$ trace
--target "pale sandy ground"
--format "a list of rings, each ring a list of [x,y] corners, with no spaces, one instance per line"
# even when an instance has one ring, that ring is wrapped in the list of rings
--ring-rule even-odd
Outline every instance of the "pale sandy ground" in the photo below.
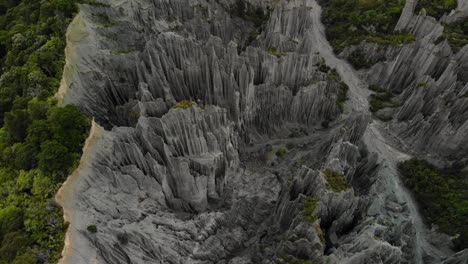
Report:
[[[87,164],[91,155],[93,148],[102,136],[104,129],[96,123],[93,120],[91,129],[88,137],[85,142],[83,149],[83,154],[81,158],[80,163],[78,167],[67,179],[63,184],[56,195],[56,201],[63,207],[64,213],[64,220],[70,223],[70,227],[68,229],[66,233],[65,240],[65,245],[62,252],[62,259],[57,263],[61,264],[65,264],[69,263],[68,259],[72,250],[71,244],[73,232],[72,231],[71,223],[74,219],[73,214],[73,205],[75,193],[75,184],[80,176],[82,175],[82,170]]]

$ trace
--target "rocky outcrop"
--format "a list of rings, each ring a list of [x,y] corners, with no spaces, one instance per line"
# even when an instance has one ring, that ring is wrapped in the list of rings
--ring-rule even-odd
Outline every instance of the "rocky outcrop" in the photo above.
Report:
[[[368,73],[369,83],[379,84],[385,89],[399,95],[400,106],[397,111],[393,111],[394,121],[391,122],[391,130],[398,137],[404,140],[406,145],[417,153],[426,152],[443,159],[456,160],[467,156],[467,118],[466,99],[464,95],[467,85],[465,64],[468,50],[466,46],[457,52],[452,49],[446,40],[439,43],[438,39],[442,35],[443,27],[431,17],[414,16],[406,28],[416,35],[418,40],[413,43],[404,46],[394,60],[374,66]]]

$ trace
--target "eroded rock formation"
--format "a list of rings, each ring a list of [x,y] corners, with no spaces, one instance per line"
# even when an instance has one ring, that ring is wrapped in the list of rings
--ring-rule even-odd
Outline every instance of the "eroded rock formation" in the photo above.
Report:
[[[399,181],[395,163],[410,157],[387,144],[379,122],[373,121],[367,109],[367,87],[347,63],[335,57],[324,35],[320,19],[320,8],[314,0],[262,1],[121,0],[104,1],[102,5],[84,5],[68,30],[67,63],[59,95],[65,103],[75,103],[106,129],[83,162],[65,209],[70,211],[70,245],[63,261],[69,263],[286,263],[290,259],[309,259],[319,263],[454,263],[468,254],[464,251],[450,258],[449,238],[429,231],[421,221],[414,202]],[[468,89],[463,83],[466,47],[456,54],[451,52],[446,43],[427,44],[439,35],[436,23],[425,18],[407,19],[420,41],[387,53],[394,61],[375,66],[368,75],[369,82],[378,82],[389,90],[401,92],[402,107],[395,111],[395,130],[402,139],[423,150],[439,151],[443,155],[466,154],[467,100],[456,96]],[[344,175],[350,186],[339,193],[327,187],[326,167]],[[349,86],[348,102],[341,108],[340,98]],[[439,144],[426,144],[437,141],[445,132],[454,134]],[[318,198],[313,208],[306,209],[310,198]],[[417,83],[423,80],[428,83],[423,92]],[[91,224],[97,227],[96,234],[86,230]],[[186,107],[179,107],[181,101],[193,101]],[[448,100],[450,105],[442,111],[443,100]],[[441,242],[442,246],[430,245],[431,241]]]

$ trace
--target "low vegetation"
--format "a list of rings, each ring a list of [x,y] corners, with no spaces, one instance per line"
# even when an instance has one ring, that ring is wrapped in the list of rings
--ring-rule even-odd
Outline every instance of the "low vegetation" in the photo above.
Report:
[[[449,24],[444,24],[444,30],[443,35],[436,41],[436,45],[437,44],[445,39],[447,39],[450,45],[456,52],[464,46],[468,44],[468,17],[462,20]]]
[[[286,53],[280,52],[275,48],[270,48],[267,50],[267,54],[278,57],[279,58],[286,55]]]
[[[87,231],[91,233],[97,233],[97,229],[96,225],[90,225],[87,227]]]
[[[418,82],[417,86],[420,87],[425,87],[427,84],[427,82],[426,82],[420,81],[422,82]]]
[[[327,168],[322,171],[327,182],[326,187],[327,190],[330,190],[336,192],[341,192],[346,190],[349,188],[348,184],[344,175],[334,170]]]
[[[326,27],[326,33],[336,53],[341,52],[345,47],[359,43],[364,40],[382,44],[395,45],[407,43],[415,40],[414,36],[408,33],[394,33],[393,31],[405,4],[405,0],[390,0],[386,1],[382,0],[319,0],[320,3],[323,8],[323,21]]]
[[[454,242],[456,249],[460,250],[468,247],[468,223],[467,219],[468,213],[468,171],[464,170],[466,164],[456,164],[449,168],[439,169],[424,160],[412,159],[399,164],[399,169],[402,175],[403,181],[408,188],[413,191],[418,202],[421,212],[428,223],[437,225],[441,231],[457,237]]]
[[[370,111],[374,113],[382,109],[389,107],[391,108],[398,107],[398,104],[392,101],[394,97],[392,93],[387,91],[380,91],[370,96],[370,101],[369,103],[370,107]]]
[[[317,220],[316,216],[314,212],[316,208],[318,201],[319,203],[319,198],[315,197],[305,197],[304,202],[304,221],[308,222],[312,224]]]
[[[359,70],[360,69],[367,68],[371,67],[374,63],[369,60],[364,52],[360,49],[357,49],[352,52],[351,52],[347,58],[348,61],[354,68]]]
[[[183,101],[178,102],[171,107],[174,109],[180,108],[185,109],[190,108],[196,104],[192,101],[185,100]]]
[[[54,197],[58,189],[67,176],[78,164],[83,144],[90,126],[90,120],[74,106],[59,107],[52,97],[59,87],[64,63],[65,31],[74,14],[78,11],[75,0],[30,1],[25,0],[0,0],[0,171],[0,263],[30,264],[35,263],[56,263],[61,256],[67,224],[63,220],[62,209],[55,202]],[[100,5],[96,2],[87,1],[91,4]]]
[[[278,157],[282,157],[287,153],[286,149],[278,149],[276,152],[276,156]]]
[[[437,19],[439,19],[445,14],[447,14],[457,7],[457,0],[419,0],[417,5],[416,8],[416,13],[420,13],[423,9],[425,10],[427,15],[431,16]]]
[[[336,104],[342,114],[344,111],[344,105],[347,99],[347,94],[349,89],[348,85],[341,81],[340,83],[340,87],[337,98],[336,103]]]
[[[341,113],[345,112],[344,111],[344,105],[347,99],[347,94],[349,90],[349,89],[348,85],[344,82],[342,80],[335,68],[332,68],[328,66],[323,58],[322,58],[320,62],[315,65],[318,69],[319,71],[324,73],[327,74],[327,79],[333,81],[335,81],[339,83],[339,87],[337,95],[336,104]],[[321,125],[324,127],[328,127],[328,121],[323,121],[325,122]]]

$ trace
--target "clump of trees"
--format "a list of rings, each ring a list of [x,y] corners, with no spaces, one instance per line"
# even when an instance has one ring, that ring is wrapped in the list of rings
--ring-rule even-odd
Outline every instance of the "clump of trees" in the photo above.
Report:
[[[319,0],[320,3],[323,8],[322,20],[326,26],[326,34],[336,52],[341,52],[345,47],[359,43],[364,40],[384,44],[401,44],[415,40],[413,35],[406,33],[394,33],[393,31],[405,4],[405,0]]]
[[[448,14],[449,12],[457,7],[457,0],[419,0],[417,5],[416,8],[416,12],[420,12],[423,8],[426,11],[427,15],[431,16],[437,19],[440,19],[444,14]]]
[[[327,168],[322,171],[327,182],[326,185],[326,189],[329,190],[336,192],[340,192],[345,191],[349,188],[349,186],[346,179],[344,175],[339,172],[329,168]]]
[[[403,181],[407,187],[413,191],[420,206],[419,207],[427,222],[438,226],[440,230],[446,233],[457,237],[454,242],[456,249],[468,248],[468,222],[466,221],[468,214],[468,171],[464,170],[467,164],[456,164],[448,168],[440,169],[423,160],[412,159],[399,164],[399,169],[403,177]]]
[[[19,0],[0,0],[0,163],[0,263],[55,263],[60,257],[67,225],[63,220],[62,209],[54,201],[55,194],[62,182],[78,163],[83,143],[90,126],[90,120],[74,106],[59,107],[52,97],[59,85],[64,64],[65,31],[74,14],[78,11],[77,0],[59,0],[41,1]]]
[[[445,39],[447,39],[451,47],[456,51],[460,49],[464,46],[468,44],[468,17],[459,21],[449,24],[444,24],[444,30],[443,35],[436,41],[436,45],[437,44]]]

